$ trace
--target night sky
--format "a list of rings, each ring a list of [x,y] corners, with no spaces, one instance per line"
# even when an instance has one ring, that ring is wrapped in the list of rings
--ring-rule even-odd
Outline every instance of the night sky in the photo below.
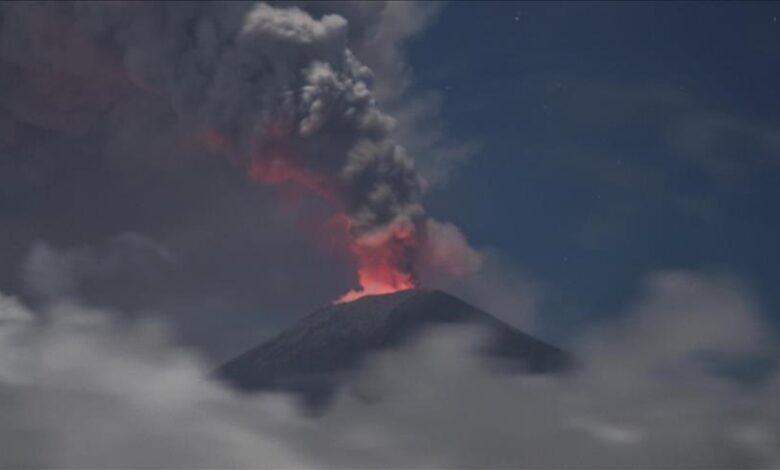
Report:
[[[455,2],[447,6],[435,24],[414,40],[408,49],[417,88],[441,91],[448,133],[479,144],[479,151],[459,168],[448,185],[430,194],[429,202],[435,214],[459,224],[475,244],[497,247],[515,264],[543,283],[543,325],[548,334],[565,337],[593,318],[616,313],[636,292],[643,276],[651,270],[677,268],[729,273],[743,279],[757,292],[768,313],[780,323],[778,284],[780,225],[776,208],[780,195],[780,116],[780,7],[775,3],[520,3],[503,2],[472,4]]]

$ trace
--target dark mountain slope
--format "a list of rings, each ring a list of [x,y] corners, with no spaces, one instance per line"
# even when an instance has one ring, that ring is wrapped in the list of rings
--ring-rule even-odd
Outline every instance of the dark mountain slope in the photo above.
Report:
[[[562,351],[515,329],[509,325],[455,297],[440,291],[416,289],[386,295],[368,296],[349,303],[332,305],[319,309],[275,337],[228,362],[218,369],[218,375],[244,391],[283,390],[303,393],[306,398],[316,401],[326,398],[371,353],[400,345],[429,327],[451,324],[474,324],[486,328],[492,337],[484,352],[525,371],[535,373],[562,371],[570,362],[568,355]]]

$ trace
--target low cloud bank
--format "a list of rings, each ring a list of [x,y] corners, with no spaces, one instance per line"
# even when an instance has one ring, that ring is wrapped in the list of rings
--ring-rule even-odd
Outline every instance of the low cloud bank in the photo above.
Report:
[[[774,341],[748,292],[734,279],[681,272],[663,272],[649,276],[643,297],[624,315],[584,335],[575,352],[582,366],[564,377],[523,377],[502,375],[472,351],[484,338],[480,330],[438,329],[401,349],[380,354],[368,361],[358,379],[346,388],[328,411],[316,418],[304,416],[294,397],[279,395],[242,396],[206,377],[211,368],[194,353],[175,344],[162,322],[130,322],[71,300],[55,300],[34,312],[10,296],[0,296],[0,467],[157,468],[433,468],[773,468],[780,464],[780,408],[776,405],[780,382],[776,376],[745,384],[717,365],[776,355]]]

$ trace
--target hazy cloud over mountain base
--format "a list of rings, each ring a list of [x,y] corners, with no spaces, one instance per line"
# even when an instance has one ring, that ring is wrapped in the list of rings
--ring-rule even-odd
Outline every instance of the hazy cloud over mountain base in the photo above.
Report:
[[[721,372],[708,358],[733,361],[775,355],[749,293],[732,279],[680,272],[650,275],[644,297],[618,322],[607,324],[585,336],[576,354],[581,363],[578,369],[565,377],[507,377],[471,352],[482,338],[479,331],[439,329],[402,349],[379,355],[366,364],[358,380],[342,392],[332,407],[319,417],[305,417],[293,397],[272,395],[242,396],[205,377],[210,367],[191,351],[174,345],[162,323],[147,321],[130,323],[72,300],[57,299],[35,313],[11,297],[0,296],[0,467],[193,468],[197,467],[286,468],[319,467],[342,468],[456,467],[463,468],[770,468],[779,464],[780,411],[775,403],[780,383],[776,377],[746,383]]]

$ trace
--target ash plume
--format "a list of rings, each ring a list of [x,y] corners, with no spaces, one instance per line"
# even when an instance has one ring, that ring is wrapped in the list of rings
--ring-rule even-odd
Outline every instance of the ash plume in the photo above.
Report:
[[[349,34],[368,34],[364,31],[351,32],[345,16],[321,13],[323,6],[315,6],[313,15],[295,6],[240,3],[95,2],[87,3],[6,5],[3,10],[3,42],[31,44],[29,57],[14,57],[21,67],[34,64],[80,77],[89,77],[93,71],[119,68],[129,83],[164,98],[176,112],[182,124],[212,150],[217,151],[244,168],[253,180],[304,188],[335,203],[347,216],[348,232],[364,290],[371,285],[383,292],[416,285],[419,252],[425,243],[426,217],[421,201],[422,184],[410,155],[391,136],[394,120],[379,108],[372,90],[373,74],[348,48]],[[69,60],[65,51],[84,60]],[[50,32],[48,38],[41,38],[41,28]]]

